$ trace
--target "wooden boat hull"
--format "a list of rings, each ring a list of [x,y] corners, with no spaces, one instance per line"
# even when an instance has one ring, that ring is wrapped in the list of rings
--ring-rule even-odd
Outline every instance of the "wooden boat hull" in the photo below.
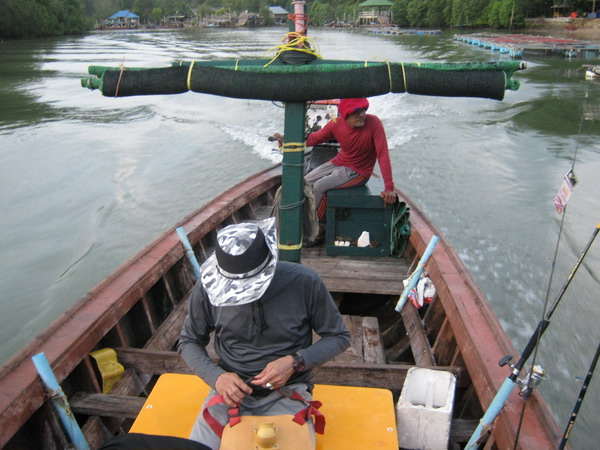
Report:
[[[187,308],[188,293],[194,283],[190,266],[175,232],[172,228],[132,258],[113,274],[106,278],[0,369],[0,447],[12,448],[65,446],[66,439],[52,412],[30,357],[43,351],[70,401],[74,412],[92,448],[98,447],[107,436],[127,431],[158,374],[171,371],[190,373],[179,355],[173,351]],[[442,238],[428,266],[429,273],[437,289],[437,299],[421,317],[415,308],[404,308],[401,323],[388,309],[401,290],[401,282],[434,234],[440,236],[439,232],[404,195],[399,194],[411,207],[412,235],[403,260],[376,258],[371,264],[392,263],[386,283],[371,270],[372,285],[361,283],[364,293],[351,285],[352,270],[344,269],[347,280],[330,266],[318,268],[334,297],[353,308],[352,295],[370,295],[374,306],[368,312],[379,316],[386,357],[395,364],[386,364],[382,361],[333,361],[315,370],[315,381],[339,385],[384,387],[397,391],[401,388],[407,370],[415,365],[453,371],[459,379],[461,411],[455,409],[455,424],[465,423],[467,430],[453,440],[464,443],[486,407],[507,375],[507,369],[497,367],[498,359],[515,351],[483,295],[450,245]],[[228,224],[269,215],[275,191],[281,182],[281,167],[275,167],[258,173],[225,192],[178,224],[184,227],[199,259],[205,259],[212,250],[217,230]],[[547,407],[539,394],[535,391],[528,404],[519,443],[520,448],[553,448],[560,435]],[[88,352],[108,346],[117,348],[119,360],[128,370],[107,396],[102,394],[98,373]],[[497,448],[513,447],[521,407],[509,406],[500,416],[492,433],[493,442]],[[324,260],[307,252],[302,258],[305,264],[323,264]],[[339,258],[335,264],[369,264],[369,260],[352,261]],[[402,358],[410,352],[415,360],[403,363]],[[385,285],[387,290],[375,291],[374,285]],[[521,405],[517,397],[511,399],[512,405]]]

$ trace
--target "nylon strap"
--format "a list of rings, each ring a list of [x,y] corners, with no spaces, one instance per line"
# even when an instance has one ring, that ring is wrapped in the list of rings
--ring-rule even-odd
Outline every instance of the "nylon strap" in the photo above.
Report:
[[[293,400],[299,401],[307,405],[307,408],[301,410],[294,416],[293,421],[303,426],[311,416],[314,416],[314,424],[315,432],[319,434],[324,434],[325,428],[325,417],[318,409],[322,406],[322,402],[316,400],[310,401],[305,400],[302,396],[295,391],[290,395],[278,389],[277,390],[279,393]]]
[[[319,434],[324,434],[325,428],[325,416],[319,410],[323,403],[317,400],[309,401],[305,400],[301,395],[294,391],[291,395],[285,392],[280,389],[276,389],[281,395],[303,403],[308,406],[296,413],[292,420],[300,425],[304,425],[311,416],[314,416],[314,424],[315,432]],[[219,438],[221,438],[225,427],[218,422],[209,412],[210,407],[218,404],[225,403],[224,398],[220,395],[215,395],[208,403],[202,412],[203,417],[206,422]],[[229,422],[229,426],[233,427],[241,422],[240,412],[239,407],[228,409]]]
[[[206,422],[219,438],[221,438],[224,428],[224,426],[219,423],[209,412],[209,407],[222,403],[225,403],[223,397],[220,395],[216,395],[210,400],[202,412],[203,417]]]
[[[120,66],[120,71],[119,75],[115,92],[115,99],[116,97],[117,99],[120,86],[120,85],[125,68],[124,63],[124,61],[123,61]]]

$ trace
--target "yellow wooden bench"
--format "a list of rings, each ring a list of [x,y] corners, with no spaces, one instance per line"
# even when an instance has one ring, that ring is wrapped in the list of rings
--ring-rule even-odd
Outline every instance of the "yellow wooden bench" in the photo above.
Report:
[[[317,435],[316,446],[317,450],[378,449],[398,449],[398,443],[392,393],[383,389],[322,385],[316,385],[313,394],[314,399],[321,401],[323,405],[320,410],[326,417],[325,435]],[[188,438],[209,388],[198,376],[168,373],[160,377],[129,432],[181,437]]]

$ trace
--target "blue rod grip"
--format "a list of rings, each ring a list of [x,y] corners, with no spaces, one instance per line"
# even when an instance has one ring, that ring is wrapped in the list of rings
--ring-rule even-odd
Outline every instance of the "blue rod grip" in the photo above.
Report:
[[[44,385],[51,395],[51,400],[53,405],[58,413],[60,419],[76,450],[89,450],[89,446],[80,428],[73,415],[64,392],[61,389],[44,353],[40,353],[33,356],[32,360],[42,380]]]
[[[510,378],[506,378],[503,384],[492,401],[476,429],[467,444],[466,449],[476,448],[477,441],[485,431],[493,422],[505,405],[514,388],[515,384]]]
[[[183,245],[186,252],[187,257],[191,264],[195,275],[197,279],[200,278],[200,266],[197,260],[191,245],[183,227],[177,227],[176,231],[180,240]]]
[[[400,297],[395,308],[395,311],[400,312],[405,305],[407,300],[408,295],[412,289],[416,286],[420,278],[426,264],[428,260],[432,254],[439,240],[439,237],[434,235],[431,239],[417,266],[417,268],[410,277],[409,282],[402,292]]]

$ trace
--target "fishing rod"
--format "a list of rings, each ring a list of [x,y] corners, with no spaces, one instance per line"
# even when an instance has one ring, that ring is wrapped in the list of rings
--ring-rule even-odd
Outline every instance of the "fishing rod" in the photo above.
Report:
[[[562,439],[559,445],[558,449],[561,450],[565,448],[568,439],[569,439],[573,426],[586,393],[600,355],[600,341],[595,353],[594,357],[590,366],[574,408],[569,420]]]
[[[559,292],[552,306],[538,325],[516,364],[509,364],[512,359],[512,355],[507,355],[498,362],[501,367],[508,364],[511,368],[511,372],[498,391],[476,429],[467,444],[466,449],[477,448],[476,446],[481,438],[489,428],[506,403],[515,386],[521,386],[523,395],[527,397],[533,388],[543,379],[544,375],[543,370],[538,366],[534,366],[524,381],[518,378],[527,360],[531,355],[539,342],[540,339],[550,323],[550,319],[556,308],[563,297],[575,274],[581,265],[600,229],[600,224],[598,224],[576,263]]]

